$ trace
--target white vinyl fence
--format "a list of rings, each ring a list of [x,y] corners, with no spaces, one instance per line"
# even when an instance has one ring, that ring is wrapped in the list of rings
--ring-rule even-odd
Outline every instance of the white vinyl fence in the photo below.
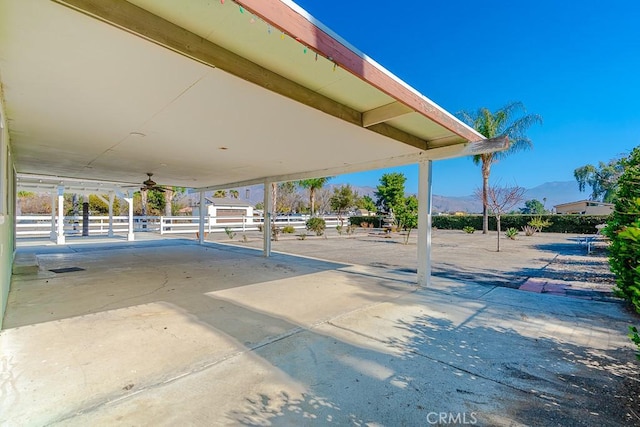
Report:
[[[48,236],[52,230],[51,223],[51,215],[20,215],[16,217],[16,237],[37,237]],[[160,217],[148,216],[133,216],[134,232],[155,231],[160,231]],[[89,218],[89,235],[96,235],[107,234],[109,230],[109,216],[103,216],[91,215]],[[81,216],[64,216],[64,234],[70,236],[82,234],[83,225]],[[113,216],[113,232],[117,234],[128,233],[128,216]]]
[[[158,232],[162,234],[196,234],[199,230],[199,218],[192,216],[133,216],[134,232]],[[205,218],[205,233],[232,231],[237,232],[256,231],[260,230],[264,221],[263,217],[213,216]],[[52,230],[51,215],[21,215],[16,217],[16,234],[18,238],[49,236]],[[89,235],[106,235],[109,230],[109,216],[90,215],[89,220]],[[82,234],[83,225],[81,216],[64,216],[64,234],[70,236]],[[280,227],[291,226],[297,229],[305,229],[307,216],[277,216],[274,223]],[[113,216],[113,233],[118,234],[126,234],[128,230],[128,216]],[[327,228],[335,227],[341,223],[337,216],[328,215],[322,217],[326,222]],[[348,224],[348,217],[343,217],[344,225]]]

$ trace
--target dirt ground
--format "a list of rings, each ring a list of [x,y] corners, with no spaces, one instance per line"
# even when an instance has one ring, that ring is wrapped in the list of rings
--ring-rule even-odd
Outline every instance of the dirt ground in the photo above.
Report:
[[[496,232],[485,235],[479,232],[469,234],[454,230],[434,230],[432,237],[432,275],[494,287],[525,288],[528,283],[544,281],[568,290],[561,295],[571,298],[588,299],[624,305],[623,301],[614,296],[615,279],[609,268],[605,242],[596,244],[588,254],[585,245],[579,245],[577,235],[553,233],[540,233],[533,236],[520,235],[513,240],[502,237],[500,253],[496,252]],[[354,235],[341,235],[330,229],[324,237],[311,236],[281,235],[277,241],[272,241],[272,250],[346,263],[350,263],[410,274],[416,272],[417,257],[415,232],[405,245],[405,235],[397,233],[388,234],[374,230],[358,229]],[[586,377],[558,378],[567,384],[566,398],[577,408],[589,405],[592,411],[604,414],[620,414],[620,418],[608,420],[601,425],[640,425],[640,369],[628,371],[629,353],[596,357],[592,354],[577,354],[573,357],[589,359],[593,364],[607,373],[606,381],[596,383]],[[262,234],[257,233],[239,233],[232,239],[223,233],[208,236],[208,240],[262,249]],[[528,408],[521,408],[520,419],[529,419],[533,425],[538,425],[540,413],[527,413]],[[563,417],[546,414],[545,421],[555,425],[564,425]],[[557,357],[567,357],[559,353]]]

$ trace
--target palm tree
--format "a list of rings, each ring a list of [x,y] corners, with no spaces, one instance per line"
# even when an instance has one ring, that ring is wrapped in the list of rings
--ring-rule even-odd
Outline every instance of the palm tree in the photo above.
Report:
[[[489,177],[492,164],[516,152],[532,148],[533,142],[526,136],[526,132],[532,125],[537,123],[542,124],[542,117],[537,114],[528,114],[515,118],[516,114],[525,111],[524,105],[520,102],[512,102],[493,112],[483,106],[474,113],[462,111],[457,115],[465,122],[488,139],[505,136],[509,138],[510,147],[505,151],[473,155],[473,163],[481,165],[483,184],[482,189],[483,211],[483,234],[488,233],[488,203],[487,198],[489,183]]]
[[[238,199],[239,197],[239,191],[237,190],[230,190],[229,193],[230,197],[234,199]]]
[[[323,177],[321,178],[317,178],[302,180],[298,181],[298,185],[303,188],[308,189],[310,194],[310,202],[311,216],[315,215],[315,195],[316,191],[324,186],[332,177]]]
[[[226,198],[227,194],[226,190],[216,190],[213,195],[214,198]]]

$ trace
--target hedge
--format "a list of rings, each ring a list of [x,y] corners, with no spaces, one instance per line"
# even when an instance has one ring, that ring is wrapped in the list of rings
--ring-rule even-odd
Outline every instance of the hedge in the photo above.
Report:
[[[541,215],[542,219],[551,221],[551,225],[543,229],[547,232],[581,234],[594,234],[597,232],[596,225],[602,224],[606,223],[609,216],[601,215],[567,215],[554,214],[550,215]],[[462,230],[464,227],[469,226],[477,230],[482,230],[482,215],[464,215],[460,216],[452,215],[434,215],[432,218],[432,227],[440,229],[445,229]],[[501,216],[501,226],[502,230],[512,227],[520,230],[537,215],[510,214]],[[364,222],[371,224],[376,228],[382,228],[383,217],[379,216],[371,217],[353,216],[348,219],[351,225],[359,226]],[[495,217],[489,215],[489,229],[495,231],[496,227]]]
[[[543,220],[549,220],[552,224],[544,229],[545,232],[583,234],[595,234],[597,231],[596,225],[607,223],[608,216],[604,215],[563,215],[555,214],[553,215],[541,215]],[[462,216],[448,215],[434,215],[432,218],[432,226],[441,229],[450,229],[461,230],[466,226],[471,226],[478,230],[482,230],[482,215],[466,215]],[[523,226],[527,225],[537,215],[527,215],[501,215],[501,226],[502,230],[512,227],[521,230]],[[496,229],[496,222],[495,217],[489,215],[489,229],[495,231]]]
[[[373,224],[373,228],[382,228],[383,221],[383,217],[379,216],[352,216],[348,219],[350,224],[356,226],[361,226],[362,223],[365,222],[369,224]]]

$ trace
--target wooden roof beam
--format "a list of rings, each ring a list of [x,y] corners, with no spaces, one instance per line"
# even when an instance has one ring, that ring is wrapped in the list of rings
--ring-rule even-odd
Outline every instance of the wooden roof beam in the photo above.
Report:
[[[373,125],[385,122],[409,113],[414,112],[414,110],[407,106],[399,102],[393,102],[362,113],[362,126],[367,128]]]

